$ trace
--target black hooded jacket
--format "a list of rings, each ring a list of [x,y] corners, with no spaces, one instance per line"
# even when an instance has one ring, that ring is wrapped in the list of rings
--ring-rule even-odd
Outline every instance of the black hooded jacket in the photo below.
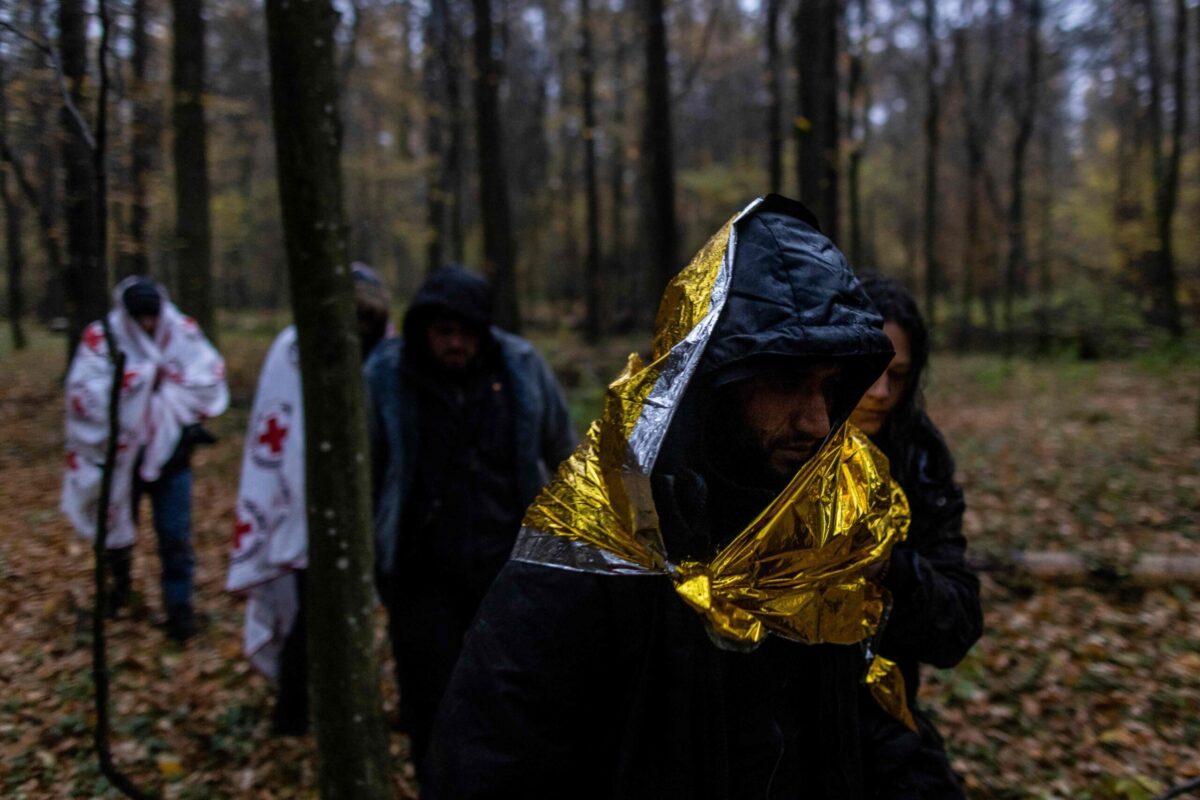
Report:
[[[981,635],[983,622],[978,579],[965,562],[966,541],[963,533],[964,495],[954,478],[955,464],[942,436],[927,415],[919,410],[901,437],[885,428],[878,442],[889,458],[893,473],[909,500],[913,518],[907,539],[895,547],[884,583],[894,597],[894,607],[880,645],[881,654],[897,662],[904,675],[909,704],[921,730],[917,736],[885,715],[871,710],[862,716],[863,739],[871,762],[868,774],[868,796],[900,800],[955,800],[964,796],[959,779],[952,773],[941,737],[917,707],[921,663],[947,669],[958,664]]]
[[[424,771],[423,798],[803,798],[854,800],[862,796],[857,691],[865,664],[858,646],[807,646],[771,636],[752,652],[736,652],[714,643],[701,618],[680,600],[667,577],[586,573],[510,560],[493,584],[476,617],[443,703]],[[788,200],[772,198],[738,223],[739,239],[729,297],[699,368],[675,416],[651,479],[667,552],[673,558],[711,554],[771,499],[771,491],[729,479],[730,471],[705,459],[705,399],[719,383],[800,359],[834,359],[846,367],[833,416],[841,420],[893,355],[881,323],[838,251],[816,231],[808,211]]]

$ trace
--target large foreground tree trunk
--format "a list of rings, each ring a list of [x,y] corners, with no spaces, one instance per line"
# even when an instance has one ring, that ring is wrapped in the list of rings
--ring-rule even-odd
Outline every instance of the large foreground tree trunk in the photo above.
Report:
[[[215,340],[218,336],[213,301],[209,196],[204,105],[205,46],[202,0],[173,0],[173,28],[174,38],[172,72],[175,182],[176,192],[176,243],[179,304],[184,311],[194,317],[208,336]]]
[[[494,53],[491,0],[472,0],[474,13],[475,96],[477,145],[479,161],[480,201],[483,229],[485,267],[494,284],[496,303],[496,321],[510,331],[519,331],[520,320],[516,282],[516,245],[512,228],[499,99],[500,68]]]
[[[373,564],[367,447],[358,337],[343,215],[334,44],[335,14],[328,0],[268,0],[266,5],[278,181],[301,362],[306,443],[309,567],[306,583],[310,692],[317,736],[321,797],[375,800],[391,797],[387,746],[373,643]]]
[[[104,316],[108,306],[108,279],[99,231],[92,146],[81,129],[81,119],[64,104],[60,113],[62,158],[64,169],[64,208],[67,228],[68,252],[64,283],[68,322],[66,350],[68,364],[86,325]],[[59,7],[59,36],[62,67],[71,100],[76,110],[83,109],[88,72],[87,63],[87,17],[83,0],[62,0]]]
[[[646,195],[644,236],[652,265],[648,273],[650,284],[648,296],[655,302],[678,269],[678,229],[675,208],[675,180],[673,162],[673,138],[671,118],[671,101],[667,38],[664,16],[664,0],[640,0],[642,4],[645,42],[645,107],[643,133],[643,189]]]

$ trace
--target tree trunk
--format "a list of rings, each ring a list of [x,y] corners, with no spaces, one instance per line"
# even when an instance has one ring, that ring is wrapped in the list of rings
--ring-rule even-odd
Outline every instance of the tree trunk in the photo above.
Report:
[[[62,131],[62,160],[64,167],[64,209],[67,229],[68,253],[64,282],[68,323],[66,349],[68,365],[85,326],[105,316],[108,308],[108,277],[104,261],[95,194],[95,179],[91,146],[80,127],[80,121],[64,103],[60,116]],[[61,0],[58,19],[62,68],[71,100],[77,110],[83,109],[87,76],[87,17],[83,0]]]
[[[613,296],[629,297],[630,303],[616,313],[613,327],[624,330],[635,321],[635,309],[645,304],[639,301],[646,281],[638,281],[629,266],[628,241],[625,236],[626,170],[626,74],[629,46],[623,23],[623,7],[611,13],[611,30],[610,37],[613,47],[612,67],[613,93],[613,112],[610,130],[611,152],[610,158],[609,191],[611,198],[609,210],[609,275],[614,286]]]
[[[145,275],[149,273],[147,250],[147,230],[149,219],[147,192],[147,180],[154,163],[158,139],[155,122],[155,114],[150,95],[150,86],[147,80],[147,66],[149,51],[147,31],[147,0],[134,0],[132,37],[133,107],[130,177],[130,228],[131,250],[127,258],[123,260],[123,273]]]
[[[1158,40],[1158,16],[1153,0],[1138,0],[1144,12],[1150,91],[1149,115],[1153,165],[1156,248],[1145,258],[1152,295],[1148,321],[1166,330],[1173,339],[1180,339],[1183,329],[1177,295],[1177,279],[1174,261],[1173,222],[1178,200],[1179,174],[1182,139],[1186,118],[1187,10],[1185,0],[1175,0],[1175,60],[1172,77],[1174,114],[1168,142],[1164,142],[1164,79]]]
[[[853,267],[860,268],[868,265],[865,261],[862,218],[861,166],[865,153],[870,130],[870,88],[865,78],[868,36],[867,32],[868,14],[868,2],[860,0],[856,4],[857,14],[856,23],[857,35],[850,54],[847,91],[848,95],[847,124],[850,141],[847,162],[849,233],[849,259]]]
[[[799,79],[797,141],[798,145],[797,162],[801,200],[815,213],[826,235],[836,243],[839,230],[839,167],[840,127],[838,113],[838,96],[839,88],[837,64],[839,46],[838,23],[840,12],[840,0],[800,0],[795,16],[797,74]]]
[[[782,150],[783,146],[782,123],[782,85],[781,66],[779,61],[778,22],[783,0],[768,0],[766,6],[766,84],[768,95],[767,115],[766,119],[768,150],[768,183],[771,193],[782,193]]]
[[[585,261],[586,333],[587,341],[595,343],[602,333],[602,284],[600,238],[600,214],[595,142],[596,128],[594,105],[594,64],[592,42],[592,25],[590,0],[580,0],[581,50],[580,54],[582,87],[583,125],[586,207],[587,249]]]
[[[1004,292],[1004,319],[1006,335],[1006,353],[1014,344],[1014,304],[1016,296],[1024,295],[1028,276],[1027,225],[1025,206],[1025,170],[1028,147],[1033,131],[1040,77],[1042,0],[1015,0],[1013,8],[1014,14],[1024,27],[1026,38],[1026,63],[1021,88],[1015,89],[1016,99],[1015,103],[1017,131],[1014,137],[1010,178],[1010,200],[1008,218],[1009,250],[1005,273]]]
[[[656,301],[680,267],[678,260],[679,235],[675,206],[675,178],[673,162],[673,137],[671,117],[671,100],[667,37],[664,15],[664,0],[641,0],[644,31],[645,108],[643,125],[642,180],[646,201],[644,216],[646,251],[653,264],[648,272],[649,286],[648,296]]]
[[[503,328],[516,332],[521,328],[516,281],[516,245],[512,229],[499,101],[500,67],[494,55],[491,0],[473,0],[474,28],[476,129],[479,164],[480,198],[484,245],[484,266],[494,285],[496,305],[496,321]]]
[[[446,206],[445,163],[447,155],[442,133],[446,99],[445,90],[447,81],[453,78],[447,74],[443,56],[447,31],[447,0],[431,0],[426,21],[424,78],[425,100],[427,115],[425,134],[426,138],[426,156],[429,162],[426,172],[426,222],[428,226],[426,248],[426,274],[430,274],[445,263],[443,244],[446,234]]]
[[[27,346],[26,337],[22,326],[24,313],[24,299],[22,287],[24,267],[24,255],[21,238],[21,210],[18,199],[10,192],[8,172],[1,172],[0,177],[0,194],[4,206],[6,251],[8,263],[7,275],[8,283],[8,310],[11,334],[14,349],[21,350]]]
[[[923,19],[926,50],[926,97],[925,142],[926,147],[924,198],[923,237],[925,264],[925,310],[926,322],[931,332],[936,331],[938,320],[936,304],[941,282],[940,268],[937,256],[938,208],[938,168],[940,129],[940,89],[939,85],[940,53],[938,45],[936,26],[936,0],[924,0],[924,14]]]
[[[202,0],[172,0],[174,41],[172,67],[174,151],[176,208],[176,243],[179,304],[184,311],[194,317],[208,336],[215,341],[218,337],[213,300],[208,168],[207,163],[204,100],[205,48]]]
[[[363,391],[356,319],[343,213],[334,34],[336,16],[329,0],[267,0],[266,9],[279,192],[300,354],[305,424],[309,552],[309,570],[306,585],[310,692],[317,736],[321,798],[391,798],[391,778],[374,649],[371,511]]]
[[[0,204],[4,206],[8,289],[8,309],[12,342],[15,350],[23,350],[27,344],[23,326],[25,307],[23,288],[24,262],[24,252],[21,234],[23,213],[20,204],[20,188],[19,166],[8,145],[7,75],[3,71],[4,65],[0,64],[0,148],[3,160],[9,162],[9,170],[0,169]],[[10,170],[13,174],[13,181],[17,186],[10,188]]]

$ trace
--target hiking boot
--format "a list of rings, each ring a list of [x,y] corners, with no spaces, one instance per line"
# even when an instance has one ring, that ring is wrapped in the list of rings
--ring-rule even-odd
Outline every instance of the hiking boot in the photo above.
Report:
[[[190,605],[183,605],[168,609],[168,616],[166,626],[168,637],[181,644],[185,642],[197,633],[197,626],[194,611]]]
[[[110,618],[115,617],[120,610],[128,605],[132,594],[131,566],[132,562],[132,547],[111,549],[107,551],[107,564],[111,578],[106,613]]]

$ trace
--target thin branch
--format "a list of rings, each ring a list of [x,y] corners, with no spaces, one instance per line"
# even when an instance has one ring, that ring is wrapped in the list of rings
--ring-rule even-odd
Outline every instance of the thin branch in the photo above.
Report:
[[[8,30],[23,40],[29,43],[49,58],[53,67],[63,99],[64,106],[75,122],[81,136],[94,154],[97,148],[96,140],[89,126],[79,109],[74,102],[67,87],[63,69],[57,49],[51,45],[40,41],[35,37],[25,33],[9,23],[4,21],[0,21],[0,29]],[[107,38],[107,24],[103,35]]]

